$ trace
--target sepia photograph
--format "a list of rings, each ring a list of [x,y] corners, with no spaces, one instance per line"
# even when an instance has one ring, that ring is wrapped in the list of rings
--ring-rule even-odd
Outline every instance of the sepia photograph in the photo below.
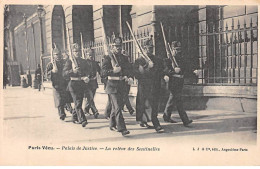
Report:
[[[1,6],[1,64],[1,79],[0,138],[0,166],[206,166],[260,166],[260,151],[257,131],[259,124],[257,108],[258,89],[258,2],[252,1],[248,4],[232,3],[213,4],[210,2],[185,4],[180,1],[151,2],[123,1],[114,2],[98,1],[53,2],[37,1],[32,2],[2,1]]]

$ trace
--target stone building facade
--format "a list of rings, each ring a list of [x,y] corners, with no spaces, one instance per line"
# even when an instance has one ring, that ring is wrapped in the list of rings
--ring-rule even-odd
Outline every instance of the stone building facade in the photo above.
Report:
[[[71,6],[55,5],[44,5],[45,12],[44,23],[40,30],[39,23],[36,13],[28,18],[26,27],[23,22],[14,28],[14,40],[15,46],[14,50],[17,60],[26,71],[29,62],[32,70],[35,68],[36,63],[40,62],[40,49],[39,35],[42,30],[44,37],[43,42],[43,68],[49,62],[50,52],[54,44],[62,50],[68,49],[68,45],[75,42],[81,44],[81,33],[84,44],[94,47],[97,61],[102,62],[103,49],[102,48],[102,29],[101,18],[104,17],[104,26],[108,37],[115,35],[119,35],[123,37],[124,43],[124,48],[129,54],[133,63],[138,54],[125,21],[128,21],[141,44],[145,39],[152,38],[155,45],[155,53],[161,57],[166,57],[166,55],[160,23],[164,25],[168,43],[176,40],[181,42],[186,65],[188,70],[185,75],[185,86],[184,95],[187,102],[187,107],[193,108],[198,107],[198,100],[206,102],[199,108],[206,108],[212,97],[216,105],[226,107],[230,107],[221,102],[217,99],[228,98],[234,104],[240,105],[242,97],[242,103],[251,106],[239,108],[245,110],[253,106],[256,111],[257,85],[257,25],[258,10],[256,6],[178,6],[174,5],[170,6],[152,5],[143,6],[127,5],[97,6],[99,5],[75,5]],[[24,35],[27,30],[27,41],[28,49],[26,53],[25,38]],[[200,73],[198,77],[193,74],[194,69],[198,69]],[[30,62],[26,59],[28,55]],[[167,95],[167,91],[163,91]]]

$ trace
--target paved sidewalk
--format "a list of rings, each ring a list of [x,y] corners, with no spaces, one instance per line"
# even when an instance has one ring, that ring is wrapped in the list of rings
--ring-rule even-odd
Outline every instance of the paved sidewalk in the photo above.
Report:
[[[89,124],[84,128],[79,125],[70,122],[71,117],[70,113],[67,113],[68,117],[63,121],[59,120],[57,109],[55,108],[51,90],[47,90],[42,92],[29,88],[23,89],[20,87],[9,87],[3,91],[4,105],[3,123],[2,127],[3,131],[3,138],[0,146],[0,164],[11,165],[105,165],[189,165],[199,165],[203,164],[218,165],[240,164],[245,165],[258,164],[256,139],[257,135],[256,130],[256,113],[239,112],[218,110],[188,111],[189,117],[194,120],[190,127],[184,127],[180,121],[181,121],[177,114],[173,115],[174,119],[179,122],[175,124],[164,123],[162,119],[162,112],[158,116],[165,133],[156,133],[154,129],[145,129],[140,127],[135,120],[135,116],[130,116],[128,112],[123,113],[130,135],[126,137],[117,132],[110,131],[108,127],[108,122],[103,115],[107,97],[105,94],[97,94],[95,99],[97,107],[101,115],[95,120],[92,115],[87,117]],[[228,149],[239,150],[239,155],[234,151],[227,153]],[[78,151],[76,147],[86,148],[85,151]],[[51,148],[48,151],[42,148],[46,146]],[[210,152],[217,149],[216,153]],[[5,160],[1,163],[1,158]]]
[[[171,124],[163,122],[161,112],[158,116],[162,126],[165,128],[165,133],[157,134],[154,129],[146,129],[139,127],[135,120],[135,116],[130,116],[128,112],[123,113],[125,118],[126,124],[131,133],[128,137],[124,138],[119,133],[110,131],[108,128],[108,122],[104,117],[104,110],[107,98],[107,95],[101,94],[97,94],[95,101],[100,113],[99,119],[94,119],[93,116],[87,116],[89,124],[84,129],[79,125],[74,124],[70,122],[70,113],[67,113],[67,117],[64,122],[59,120],[57,111],[54,107],[53,99],[51,90],[47,90],[44,92],[39,92],[30,88],[23,89],[19,87],[9,87],[8,89],[3,91],[4,97],[4,136],[10,140],[22,139],[43,140],[50,142],[76,143],[79,142],[111,142],[109,141],[139,142],[142,140],[177,140],[181,139],[185,142],[183,138],[204,141],[202,140],[210,141],[208,140],[228,141],[240,143],[255,144],[256,142],[256,113],[236,112],[231,111],[215,110],[189,111],[188,112],[189,117],[195,121],[190,127],[185,127],[183,126],[179,117],[176,113],[172,116],[179,123],[175,124]]]

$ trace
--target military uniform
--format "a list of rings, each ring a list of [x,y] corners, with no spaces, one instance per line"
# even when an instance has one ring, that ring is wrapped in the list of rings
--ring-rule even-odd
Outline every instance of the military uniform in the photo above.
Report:
[[[66,102],[65,109],[71,113],[72,114],[76,114],[75,110],[72,108],[71,104],[73,101],[72,97],[69,91],[66,90]],[[66,51],[63,53],[63,58],[65,64],[69,59],[69,57]],[[66,76],[64,78],[66,82],[66,85],[67,87],[70,80],[70,77]]]
[[[128,60],[127,56],[123,55],[120,50],[120,52],[116,53],[114,53],[114,55],[117,60],[120,67],[117,67],[117,66],[113,64],[113,60],[108,56],[104,56],[104,58],[101,70],[101,74],[102,78],[106,78],[107,80],[105,90],[106,92],[109,96],[112,106],[112,111],[110,115],[110,128],[112,131],[115,127],[120,132],[121,132],[123,136],[130,133],[126,128],[125,122],[122,114],[123,98],[125,94],[127,85],[127,83],[124,77],[127,77],[132,79],[132,67]],[[122,39],[120,38],[116,38],[114,42],[115,44],[115,48],[119,48],[119,50],[122,46]],[[121,66],[121,70],[119,69]],[[117,69],[116,71],[114,70]]]
[[[130,115],[134,115],[134,110],[130,102],[129,97],[129,93],[131,86],[129,85],[128,84],[126,90],[125,95],[123,100],[124,102],[124,104],[128,110],[128,111]]]
[[[136,102],[136,119],[140,124],[141,127],[150,127],[147,123],[147,122],[152,121],[156,131],[158,132],[162,130],[162,128],[157,117],[158,113],[158,107],[160,92],[161,84],[161,80],[163,77],[163,63],[161,59],[151,53],[147,53],[147,54],[149,58],[150,58],[153,63],[153,67],[149,69],[147,63],[143,57],[141,57],[137,58],[135,62],[134,67],[135,76],[138,81],[138,88]],[[147,40],[145,43],[145,47],[149,48],[153,46],[151,40]],[[140,66],[142,68],[142,72],[140,68]]]
[[[192,123],[192,120],[189,120],[189,119],[186,112],[183,107],[182,95],[182,91],[184,84],[184,80],[183,75],[185,68],[185,67],[181,53],[181,46],[180,42],[178,42],[174,41],[172,44],[172,48],[177,51],[175,58],[177,62],[180,69],[180,72],[176,72],[176,68],[173,68],[172,63],[170,59],[165,59],[164,63],[166,68],[164,70],[165,74],[169,77],[169,81],[168,88],[170,92],[170,95],[165,108],[163,118],[165,122],[175,123],[175,121],[171,119],[171,114],[175,105],[176,105],[178,112],[183,123],[186,126],[191,123]]]
[[[83,78],[86,78],[89,74],[90,71],[85,60],[78,56],[79,52],[79,45],[77,44],[73,44],[72,49],[76,61],[78,65],[79,70],[75,72],[75,68],[73,68],[73,65],[71,60],[67,60],[63,70],[63,75],[66,77],[70,77],[70,80],[67,87],[67,90],[70,91],[74,103],[76,114],[73,115],[73,121],[77,121],[78,123],[82,124],[82,127],[85,127],[87,124],[87,120],[83,112],[82,108],[82,104],[84,95],[84,91],[86,90],[86,84],[83,80]]]
[[[87,64],[88,68],[89,66],[90,72],[89,76],[90,80],[88,84],[87,82],[87,88],[84,94],[85,99],[86,97],[86,102],[84,110],[85,110],[85,113],[89,113],[89,109],[91,109],[95,117],[96,118],[97,118],[99,114],[94,102],[94,98],[96,91],[97,87],[98,89],[97,77],[97,73],[101,74],[100,73],[100,71],[101,69],[98,63],[98,62],[95,61],[88,58],[87,60],[86,58]],[[91,49],[88,48],[86,51],[86,53],[90,53]]]
[[[62,74],[65,63],[66,62],[62,59],[60,59],[55,61],[57,68],[57,72],[53,72],[53,64],[51,61],[47,66],[47,74],[50,78],[52,82],[53,90],[53,95],[54,99],[55,107],[58,108],[58,112],[61,120],[64,120],[66,116],[64,108],[67,101],[67,93],[66,88],[67,86],[66,81],[63,76]],[[56,47],[53,51],[53,55],[59,55],[60,53],[58,49]]]

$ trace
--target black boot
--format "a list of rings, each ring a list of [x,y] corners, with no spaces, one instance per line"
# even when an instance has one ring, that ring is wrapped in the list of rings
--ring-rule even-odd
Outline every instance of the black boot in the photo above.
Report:
[[[67,117],[66,116],[64,109],[64,106],[62,106],[58,107],[58,109],[59,115],[61,120],[63,120]]]
[[[165,122],[174,123],[178,123],[172,119],[170,118],[172,117],[167,116],[164,112],[163,117],[163,118]]]

